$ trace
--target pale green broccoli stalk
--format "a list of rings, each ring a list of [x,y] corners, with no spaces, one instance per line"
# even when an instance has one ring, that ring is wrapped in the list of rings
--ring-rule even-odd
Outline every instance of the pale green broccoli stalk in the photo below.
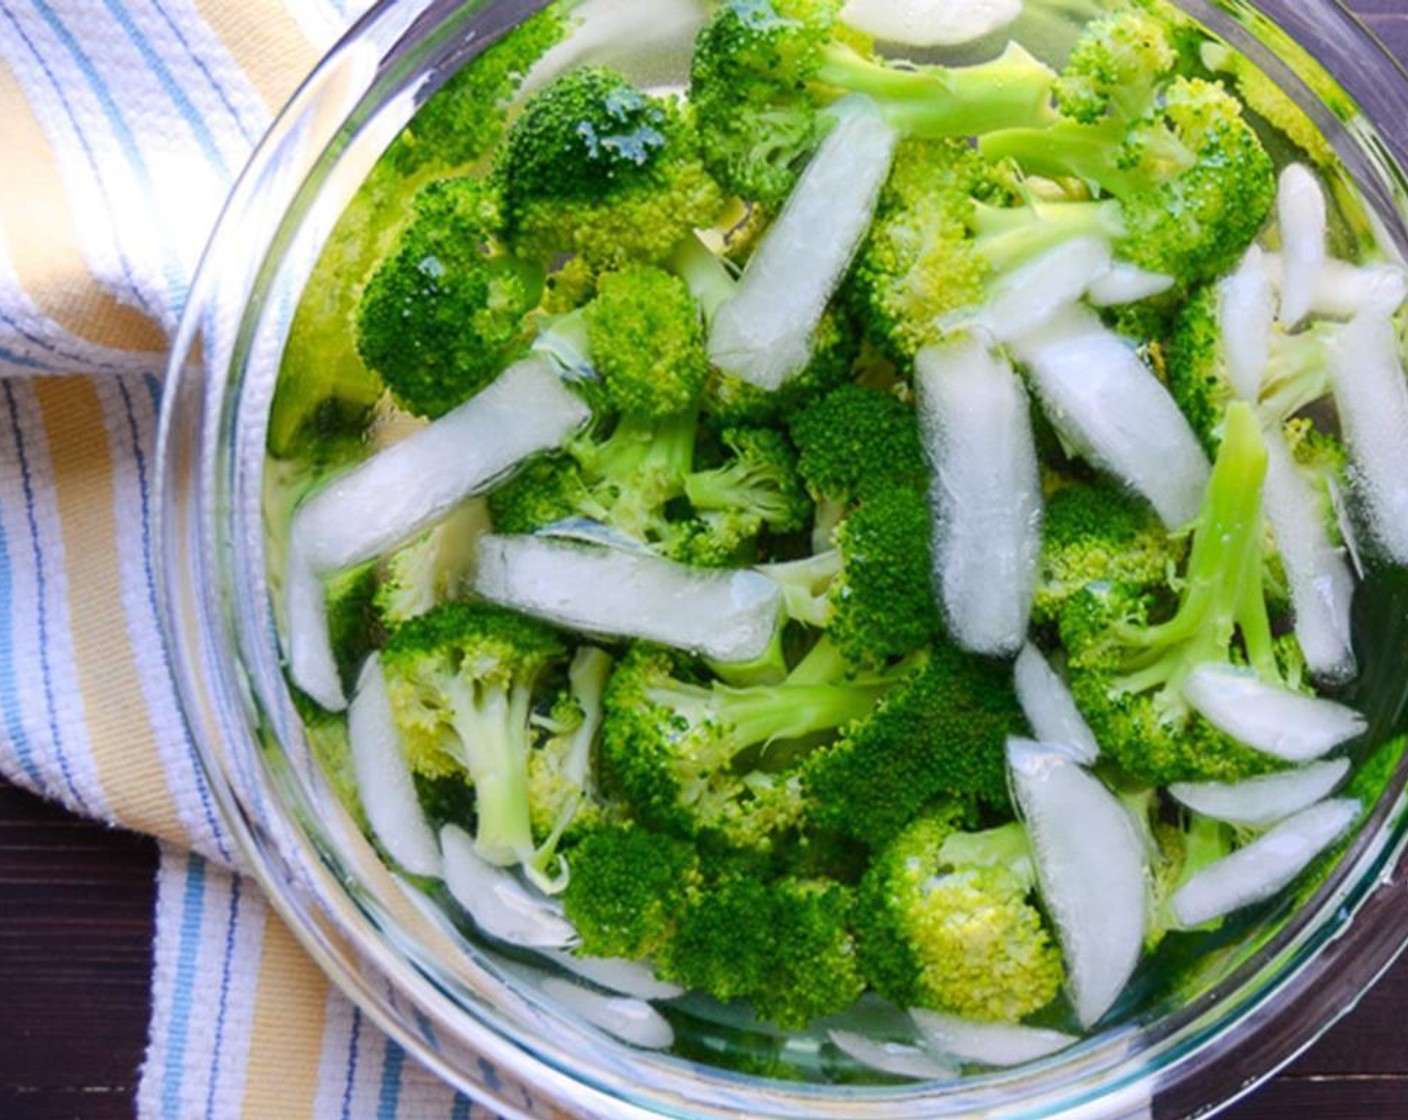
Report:
[[[475,847],[486,860],[503,865],[522,864],[531,875],[539,870],[531,822],[528,769],[535,736],[531,717],[546,680],[566,659],[566,647],[555,631],[522,616],[481,603],[454,600],[408,621],[389,637],[381,653],[393,717],[412,771],[429,779],[459,775],[474,787]]]
[[[582,645],[575,652],[567,670],[567,689],[546,717],[538,717],[534,723],[548,735],[536,744],[528,759],[528,789],[530,816],[540,864],[546,852],[555,852],[558,843],[580,833],[610,812],[597,795],[598,784],[593,762],[594,750],[602,719],[602,699],[614,660],[610,654],[594,645]]]
[[[1048,1005],[1056,997],[1065,978],[1061,955],[1035,901],[1033,868],[1023,828],[1016,822],[984,833],[961,833],[955,814],[939,812],[914,821],[875,858],[858,891],[858,946],[863,973],[875,990],[903,1006],[929,1008],[980,1021],[1015,1023]]]
[[[690,474],[685,480],[684,493],[696,511],[735,512],[755,517],[775,533],[795,532],[809,524],[813,510],[811,500],[797,470],[796,452],[784,434],[772,428],[730,428],[720,433],[720,440],[730,454],[720,466]]]
[[[603,67],[581,67],[568,72],[529,97],[498,154],[494,175],[503,192],[506,235],[513,246],[524,255],[545,262],[566,254],[579,254],[595,267],[619,267],[630,261],[663,262],[679,239],[694,229],[708,227],[723,209],[725,196],[699,160],[699,143],[689,108],[677,100],[644,94],[619,73]]]
[[[1070,598],[1060,613],[1060,635],[1068,654],[1067,670],[1073,696],[1104,751],[1128,773],[1148,785],[1163,786],[1175,781],[1232,781],[1280,767],[1277,759],[1238,743],[1194,712],[1182,694],[1182,685],[1194,667],[1211,664],[1243,664],[1265,682],[1296,688],[1297,680],[1287,679],[1273,634],[1263,588],[1265,534],[1261,499],[1267,456],[1257,419],[1247,404],[1235,401],[1227,409],[1223,438],[1201,510],[1195,520],[1189,556],[1176,609],[1166,621],[1149,621],[1150,601],[1137,586],[1096,582]]]

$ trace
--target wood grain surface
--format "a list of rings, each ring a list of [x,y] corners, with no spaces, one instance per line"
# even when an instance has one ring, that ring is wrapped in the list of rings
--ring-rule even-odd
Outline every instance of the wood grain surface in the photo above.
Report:
[[[156,849],[150,840],[80,820],[0,783],[0,1120],[115,1120],[135,1115],[134,1094],[146,1033]],[[1223,1114],[1227,1120],[1388,1120],[1408,1117],[1408,961],[1402,960],[1361,1003],[1292,1066]],[[1408,59],[1408,0],[1355,0],[1350,4],[1400,58]],[[1400,123],[1408,134],[1407,105]]]

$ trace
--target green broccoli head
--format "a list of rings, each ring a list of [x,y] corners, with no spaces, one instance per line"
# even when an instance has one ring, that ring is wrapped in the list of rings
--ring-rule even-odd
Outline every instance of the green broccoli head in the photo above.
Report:
[[[1028,172],[1055,178],[1072,177],[1083,180],[1110,198],[1101,201],[1060,203],[1031,207],[1025,223],[1020,213],[999,215],[1008,242],[1050,244],[1058,232],[1103,232],[1114,239],[1117,253],[1140,268],[1175,276],[1186,285],[1215,278],[1232,269],[1263,225],[1275,202],[1276,169],[1257,135],[1242,115],[1241,103],[1216,83],[1180,77],[1159,88],[1155,109],[1131,123],[1112,116],[1091,125],[1067,119],[1044,128],[997,131],[979,138],[979,150],[991,161],[1012,160]],[[988,217],[980,213],[978,224],[981,231]]]
[[[1154,787],[1177,781],[1230,781],[1279,768],[1278,760],[1238,743],[1193,711],[1181,691],[1190,671],[1201,664],[1243,664],[1261,679],[1283,687],[1303,687],[1272,632],[1263,583],[1265,532],[1261,495],[1267,456],[1256,415],[1248,404],[1234,401],[1227,410],[1223,436],[1204,501],[1196,520],[1177,604],[1167,618],[1150,618],[1155,605],[1138,588],[1117,584],[1092,584],[1070,598],[1061,611],[1059,629],[1068,657],[1067,671],[1073,696],[1103,749],[1131,776]]]
[[[789,431],[799,454],[798,468],[814,497],[848,504],[898,488],[922,489],[928,486],[928,470],[920,444],[918,422],[914,407],[891,394],[857,385],[844,385],[811,404],[791,419]]]
[[[499,240],[499,203],[494,189],[479,179],[457,178],[436,181],[419,192],[412,203],[413,217],[367,285],[356,314],[359,355],[384,381],[399,405],[418,415],[438,418],[493,381],[527,340],[525,317],[540,301],[543,271],[506,252]]]
[[[675,933],[660,956],[662,974],[688,987],[701,990],[723,1000],[747,999],[760,1016],[786,1029],[800,1029],[816,1018],[846,1009],[864,990],[851,929],[854,901],[851,889],[828,880],[785,877],[770,880],[744,872],[726,872],[693,894],[680,915]]]
[[[956,815],[942,812],[915,820],[877,855],[859,888],[857,930],[861,967],[874,989],[904,1006],[932,1008],[980,1021],[1016,1022],[1048,1005],[1057,995],[1064,978],[1061,955],[1033,899],[1034,877],[1021,826],[1014,823],[985,833],[958,833]]]
[[[881,847],[935,801],[946,800],[962,805],[968,813],[1008,810],[1009,803],[1004,751],[1007,737],[1025,726],[1008,665],[968,654],[947,643],[939,643],[918,657],[905,679],[885,696],[871,714],[848,725],[834,743],[809,755],[801,765],[811,824],[849,836],[872,847]]]
[[[848,515],[835,532],[842,569],[829,590],[830,609],[829,636],[853,663],[870,667],[916,651],[940,633],[942,625],[932,579],[932,514],[927,496],[916,489],[898,488],[873,494]]]
[[[660,418],[688,412],[694,408],[710,369],[703,341],[703,329],[697,305],[683,280],[658,268],[636,265],[600,277],[596,298],[585,306],[587,341],[592,363],[604,382],[608,399],[617,410],[645,417]]]
[[[1065,601],[1090,583],[1111,582],[1147,590],[1170,586],[1186,555],[1186,537],[1170,534],[1147,502],[1120,486],[1105,481],[1073,483],[1062,488],[1047,501],[1043,518],[1040,580],[1034,596],[1033,619],[1039,623],[1055,622]]]
[[[772,207],[779,206],[791,191],[800,170],[826,131],[808,87],[821,63],[823,49],[831,41],[840,0],[731,0],[720,6],[696,37],[690,77],[690,101],[697,111],[706,163],[728,191]]]
[[[412,617],[424,613],[440,602],[461,597],[469,588],[475,557],[475,541],[485,527],[486,510],[483,501],[470,500],[455,508],[440,523],[387,556],[378,564],[374,604],[379,623],[388,632]]]
[[[996,60],[965,67],[890,65],[874,54],[872,40],[839,24],[839,0],[731,0],[719,8],[697,37],[691,70],[690,99],[697,109],[706,160],[728,190],[774,209],[781,205],[831,122],[825,108],[847,93],[864,93],[901,134],[930,138],[961,137],[991,129],[1038,125],[1051,115],[1049,100],[1055,73],[1015,45]]]
[[[1166,23],[1145,9],[1128,8],[1103,15],[1086,25],[1061,72],[1054,89],[1058,107],[1067,117],[1090,124],[1112,115],[1127,120],[1144,115],[1150,108],[1154,90],[1171,74],[1179,59],[1168,37]]]
[[[646,95],[621,75],[605,67],[581,67],[562,75],[528,99],[499,152],[494,174],[503,191],[506,234],[513,245],[525,255],[543,261],[574,252],[598,267],[618,267],[632,261],[663,261],[680,238],[696,227],[707,227],[723,208],[724,196],[699,159],[698,139],[689,110],[675,100]]]
[[[581,949],[586,955],[635,959],[653,957],[672,940],[679,916],[702,881],[698,856],[692,843],[627,822],[592,827],[568,852],[572,872],[562,897],[564,912],[582,939]]]
[[[583,478],[578,464],[571,456],[561,453],[549,453],[534,457],[520,466],[508,480],[490,492],[488,499],[489,514],[495,531],[502,534],[529,534],[567,518],[584,517],[605,521],[607,514],[604,507],[599,507]]]
[[[486,858],[499,863],[531,862],[534,852],[527,783],[527,767],[535,736],[531,724],[535,704],[549,674],[566,661],[566,646],[554,630],[518,614],[478,602],[450,601],[409,620],[391,634],[382,650],[382,664],[394,721],[412,771],[433,778],[463,774],[475,790],[476,845]]]
[[[607,687],[600,762],[608,791],[618,795],[645,823],[687,835],[734,831],[740,804],[753,799],[757,773],[766,774],[807,742],[868,713],[893,682],[894,675],[876,674],[853,680],[788,678],[777,684],[734,687],[713,680],[698,663],[673,651],[637,644],[620,659]]]
[[[1003,202],[1003,191],[985,163],[970,145],[958,140],[908,140],[898,148],[867,237],[858,254],[849,283],[849,294],[866,334],[880,350],[901,363],[909,363],[920,349],[943,339],[945,318],[958,310],[981,303],[992,269],[969,234],[978,199]]]
[[[461,172],[492,151],[505,134],[506,108],[517,93],[524,77],[547,51],[562,41],[571,29],[570,3],[553,3],[524,20],[450,77],[418,110],[387,150],[382,161],[404,179],[431,173]]]
[[[814,507],[797,469],[797,453],[785,435],[773,428],[726,428],[719,436],[728,456],[721,465],[708,470],[694,472],[685,481],[685,494],[696,511],[749,514],[776,533],[794,532],[808,526]]]

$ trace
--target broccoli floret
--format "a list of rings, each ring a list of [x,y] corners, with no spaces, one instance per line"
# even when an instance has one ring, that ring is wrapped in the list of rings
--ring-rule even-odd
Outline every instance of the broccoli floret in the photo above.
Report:
[[[582,67],[569,71],[529,97],[499,153],[494,173],[503,190],[506,230],[511,243],[523,254],[543,261],[574,252],[598,267],[618,267],[630,260],[653,262],[664,260],[679,239],[693,229],[708,227],[724,206],[724,195],[700,162],[698,140],[689,109],[676,100],[644,94],[621,75],[604,67]]]
[[[1170,618],[1151,621],[1149,600],[1136,587],[1095,583],[1070,598],[1062,610],[1059,623],[1072,694],[1103,749],[1132,777],[1156,787],[1176,781],[1232,781],[1278,768],[1277,759],[1236,742],[1193,711],[1181,692],[1190,670],[1202,664],[1243,664],[1262,680],[1289,688],[1297,684],[1284,673],[1272,631],[1263,586],[1265,532],[1261,496],[1267,456],[1256,416],[1245,402],[1233,402],[1227,409],[1223,437],[1204,501],[1195,522],[1180,598]]]
[[[997,206],[1009,201],[1005,188],[971,146],[959,141],[906,141],[899,145],[868,234],[853,267],[848,288],[849,299],[866,334],[885,354],[906,365],[922,347],[942,341],[946,316],[980,302],[995,272],[970,233],[979,200]]]
[[[388,631],[444,601],[460,597],[470,586],[477,537],[487,529],[485,504],[479,500],[470,500],[460,505],[438,524],[417,539],[393,552],[378,567],[374,604],[380,624]]]
[[[1023,247],[1033,238],[1033,222],[1047,242],[1063,229],[1078,231],[1117,229],[1116,252],[1135,265],[1191,283],[1214,278],[1232,268],[1261,228],[1275,201],[1275,168],[1260,140],[1241,114],[1241,103],[1216,83],[1180,77],[1159,88],[1155,107],[1132,123],[1114,117],[1092,124],[1066,120],[1045,128],[990,133],[979,140],[979,149],[989,160],[1015,160],[1025,171],[1047,177],[1078,177],[1108,196],[1110,200],[1034,206],[1024,222],[1020,212],[980,211],[976,228],[991,236],[1003,231]]]
[[[528,791],[528,760],[533,747],[532,713],[547,676],[567,658],[562,638],[546,626],[508,611],[480,603],[452,601],[408,621],[389,637],[381,654],[394,721],[412,771],[433,778],[460,775],[474,786],[477,848],[486,859],[502,864],[523,863],[531,872],[536,864]]]
[[[564,911],[582,939],[581,950],[585,955],[637,959],[653,957],[672,939],[679,914],[702,881],[699,860],[692,843],[663,833],[650,831],[634,823],[624,822],[591,828],[568,852],[572,872],[562,896]]]
[[[1170,391],[1209,453],[1215,452],[1227,404],[1236,396],[1226,368],[1219,317],[1219,297],[1216,285],[1206,285],[1193,294],[1179,311],[1166,353],[1166,367]],[[1267,367],[1263,373],[1256,403],[1260,414],[1269,422],[1283,421],[1330,394],[1331,345],[1339,326],[1335,324],[1319,323],[1293,334],[1273,329]]]
[[[964,136],[989,129],[1037,125],[1048,118],[1053,72],[1016,46],[995,61],[964,67],[893,67],[873,56],[866,38],[843,30],[837,21],[839,0],[732,0],[720,7],[696,38],[690,78],[690,101],[696,107],[707,164],[729,190],[774,208],[788,196],[802,167],[829,127],[825,107],[843,93],[863,93],[873,99],[893,126],[905,134],[930,137]]]
[[[1223,43],[1209,41],[1203,44],[1200,54],[1201,61],[1211,73],[1229,76],[1245,106],[1302,151],[1316,166],[1327,167],[1335,165],[1339,159],[1318,125],[1280,85],[1244,55]],[[1315,93],[1321,101],[1342,119],[1350,119],[1356,111],[1340,87],[1323,70],[1315,85]],[[1286,45],[1300,51],[1299,45],[1280,34]],[[1261,27],[1263,33],[1277,31],[1268,22]],[[1304,79],[1307,71],[1297,66],[1297,73]]]
[[[1088,584],[1105,581],[1151,590],[1170,586],[1186,555],[1186,537],[1169,533],[1147,502],[1118,485],[1102,481],[1067,484],[1048,500],[1043,515],[1041,572],[1033,603],[1033,620],[1040,624],[1055,622],[1065,601]]]
[[[913,407],[894,395],[856,385],[844,385],[793,416],[788,430],[799,452],[798,469],[814,497],[847,505],[897,488],[924,489],[928,484],[928,470],[920,444],[917,416]]]
[[[504,136],[507,107],[517,93],[525,76],[546,52],[563,40],[572,27],[569,3],[553,3],[518,24],[466,66],[455,72],[419,109],[390,146],[382,160],[407,179],[428,170],[442,173],[464,170],[491,152]]]
[[[633,266],[601,277],[596,298],[586,306],[587,343],[592,363],[603,380],[609,401],[622,412],[654,419],[693,411],[709,371],[698,308],[685,282],[668,272],[650,266]]]
[[[330,429],[364,430],[372,408],[384,390],[380,378],[365,365],[356,348],[354,325],[359,294],[379,262],[388,254],[404,222],[405,199],[433,178],[464,172],[498,143],[503,131],[506,108],[532,64],[565,35],[569,25],[565,4],[552,4],[519,24],[451,77],[419,110],[386,151],[337,222],[303,291],[290,331],[270,416],[269,446],[278,457],[294,455],[304,439],[315,440]]]
[[[859,887],[858,938],[861,967],[874,989],[904,1006],[931,1008],[982,1021],[1015,1022],[1046,1006],[1057,995],[1064,978],[1061,955],[1033,899],[1034,875],[1023,828],[1015,823],[977,835],[959,832],[954,814],[941,812],[915,820],[879,854]]]
[[[851,889],[825,880],[782,878],[769,881],[745,874],[728,874],[694,893],[680,915],[676,930],[661,956],[661,971],[666,977],[724,1000],[749,999],[760,1016],[786,1029],[800,1028],[815,1019],[847,1008],[864,990],[850,926],[854,903]]]
[[[801,765],[810,823],[852,837],[872,847],[882,846],[932,803],[942,799],[959,803],[971,814],[1008,811],[1009,801],[1003,749],[1008,736],[1025,726],[1008,665],[965,653],[949,643],[939,643],[920,656],[904,681],[888,692],[871,714],[843,728],[838,741],[809,755]]]
[[[597,796],[598,783],[593,764],[594,749],[602,718],[602,698],[614,659],[603,650],[591,645],[579,646],[569,666],[567,686],[547,714],[535,719],[536,726],[549,734],[536,743],[528,759],[528,787],[530,816],[534,835],[539,851],[560,841],[565,843],[588,827],[611,815],[611,808]]]
[[[831,603],[828,634],[852,662],[872,666],[913,652],[938,634],[942,626],[932,581],[932,515],[927,497],[916,489],[898,488],[873,494],[842,522],[834,534],[842,568],[828,595]]]
[[[358,349],[365,363],[382,377],[399,405],[419,415],[435,418],[464,402],[494,379],[528,338],[525,317],[539,302],[543,280],[541,269],[506,252],[498,239],[499,203],[493,188],[479,179],[459,178],[438,181],[424,188],[413,200],[413,218],[368,284],[357,312]]]
[[[1095,123],[1110,115],[1127,121],[1146,113],[1156,87],[1172,73],[1179,59],[1169,39],[1164,21],[1143,10],[1132,8],[1107,14],[1086,25],[1055,85],[1056,104],[1066,116],[1084,123]]]
[[[684,492],[697,511],[737,512],[754,516],[775,533],[795,532],[810,523],[812,503],[798,473],[796,452],[783,433],[771,428],[735,428],[723,430],[719,438],[730,455],[720,466],[691,474],[685,481]]]
[[[808,742],[868,713],[898,674],[871,674],[848,681],[834,675],[819,680],[808,672],[805,680],[794,679],[802,670],[778,684],[732,687],[711,679],[695,663],[675,652],[637,644],[618,663],[606,690],[601,759],[609,790],[619,793],[645,823],[687,834],[727,830],[737,804],[751,798],[750,773],[783,767],[796,748],[806,749]]]

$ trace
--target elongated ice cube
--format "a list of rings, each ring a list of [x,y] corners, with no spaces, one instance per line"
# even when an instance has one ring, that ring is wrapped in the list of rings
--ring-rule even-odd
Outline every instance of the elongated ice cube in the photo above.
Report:
[[[643,553],[623,551],[545,537],[488,535],[480,540],[477,589],[485,598],[564,627],[598,635],[635,637],[694,652],[724,662],[751,660],[765,652],[779,623],[782,593],[776,582],[755,571],[694,568]]]
[[[962,647],[985,654],[1009,655],[1018,651],[1024,639],[1038,575],[1042,500],[1027,394],[1008,362],[994,353],[984,338],[976,336],[924,349],[916,358],[916,384],[922,440],[932,472],[930,492],[934,515],[934,585],[954,638]]]

